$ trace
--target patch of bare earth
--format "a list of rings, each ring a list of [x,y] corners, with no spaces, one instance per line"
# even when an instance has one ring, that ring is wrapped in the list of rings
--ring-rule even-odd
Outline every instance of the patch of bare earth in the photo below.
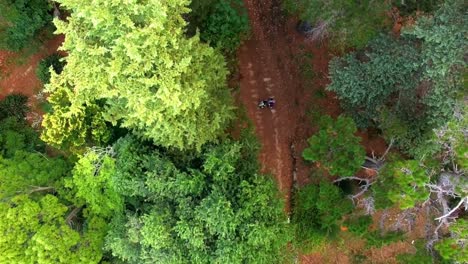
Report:
[[[28,104],[32,110],[28,117],[33,119],[32,115],[36,116],[43,113],[38,106],[38,100],[35,96],[42,88],[42,84],[36,75],[36,68],[41,60],[56,52],[59,47],[62,43],[64,39],[64,35],[58,35],[44,43],[35,54],[27,58],[25,63],[19,64],[17,62],[21,54],[8,51],[0,50],[0,99],[1,99],[10,94],[19,93],[28,96],[29,100]]]

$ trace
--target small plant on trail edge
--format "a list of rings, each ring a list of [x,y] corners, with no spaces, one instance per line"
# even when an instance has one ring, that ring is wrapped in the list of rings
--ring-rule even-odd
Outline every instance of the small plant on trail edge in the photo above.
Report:
[[[27,105],[28,97],[24,95],[20,94],[13,94],[9,95],[4,99],[0,101],[0,120],[2,120],[8,117],[14,117],[18,119],[23,119],[25,118],[28,111],[29,111],[29,107]]]
[[[62,71],[65,64],[65,62],[60,60],[61,56],[59,54],[55,53],[44,59],[40,62],[36,71],[36,74],[43,84],[49,83],[51,75],[50,74],[49,69],[52,65],[52,67],[55,73],[60,74]]]
[[[309,147],[304,150],[302,155],[305,160],[318,162],[333,175],[346,176],[352,176],[360,168],[365,158],[365,152],[360,143],[360,138],[354,135],[357,130],[355,123],[351,118],[341,116],[335,121],[329,116],[322,116],[320,123],[320,129],[318,133],[308,139]]]

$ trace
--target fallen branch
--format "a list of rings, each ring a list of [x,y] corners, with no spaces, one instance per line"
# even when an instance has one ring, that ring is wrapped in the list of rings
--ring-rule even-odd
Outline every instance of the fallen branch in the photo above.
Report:
[[[30,190],[26,193],[29,194],[31,194],[35,192],[48,191],[55,191],[55,188],[53,187],[48,186],[44,187],[40,186],[30,186],[30,187],[34,188]],[[17,193],[22,193],[22,191],[21,191]]]
[[[435,219],[436,220],[440,221],[448,217],[454,212],[461,206],[465,203],[467,203],[464,205],[466,210],[468,207],[468,197],[463,197],[465,198],[461,199],[459,203],[451,210],[447,213]]]
[[[81,210],[82,207],[77,207],[73,209],[67,217],[66,219],[66,223],[72,228],[73,228],[73,218],[75,218],[80,210]]]

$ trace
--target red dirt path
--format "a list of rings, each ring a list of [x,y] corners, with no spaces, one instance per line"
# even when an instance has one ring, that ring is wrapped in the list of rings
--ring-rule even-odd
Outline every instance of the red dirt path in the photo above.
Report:
[[[56,52],[58,48],[64,40],[64,35],[58,35],[43,44],[36,53],[27,59],[26,63],[22,64],[15,64],[15,60],[21,55],[19,54],[7,51],[0,51],[0,99],[3,99],[6,95],[14,93],[20,93],[29,97],[29,104],[34,108],[36,105],[36,98],[33,96],[43,87],[40,81],[36,76],[35,72],[40,60]]]
[[[240,83],[240,96],[247,110],[248,116],[254,122],[257,134],[262,143],[262,147],[259,159],[262,165],[262,172],[274,174],[280,189],[284,193],[287,202],[286,211],[290,211],[289,197],[293,182],[293,157],[299,154],[301,142],[307,138],[310,126],[306,116],[307,102],[311,94],[304,89],[294,57],[299,44],[303,44],[303,38],[294,32],[294,22],[286,21],[281,12],[279,3],[274,0],[246,0],[245,4],[248,10],[252,29],[252,38],[245,42],[238,52],[240,73],[242,77]],[[318,70],[326,70],[328,62],[326,48],[312,50],[314,54],[315,65],[320,65],[324,68]],[[277,103],[274,109],[257,109],[257,104],[259,100],[268,98],[273,95]],[[297,178],[307,178],[308,169],[297,164]],[[292,153],[291,144],[295,144],[296,153]],[[297,163],[301,162],[297,156]]]

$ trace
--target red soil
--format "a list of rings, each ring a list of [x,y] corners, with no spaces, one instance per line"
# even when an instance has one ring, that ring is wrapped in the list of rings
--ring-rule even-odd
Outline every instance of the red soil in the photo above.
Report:
[[[39,49],[39,51],[27,59],[26,63],[22,64],[15,64],[15,60],[17,60],[22,54],[5,51],[0,51],[0,99],[1,99],[10,94],[15,93],[20,93],[29,97],[29,104],[35,111],[37,101],[34,96],[39,92],[42,87],[42,85],[35,72],[38,65],[41,60],[57,51],[58,48],[64,40],[64,35],[58,35],[43,44]]]

